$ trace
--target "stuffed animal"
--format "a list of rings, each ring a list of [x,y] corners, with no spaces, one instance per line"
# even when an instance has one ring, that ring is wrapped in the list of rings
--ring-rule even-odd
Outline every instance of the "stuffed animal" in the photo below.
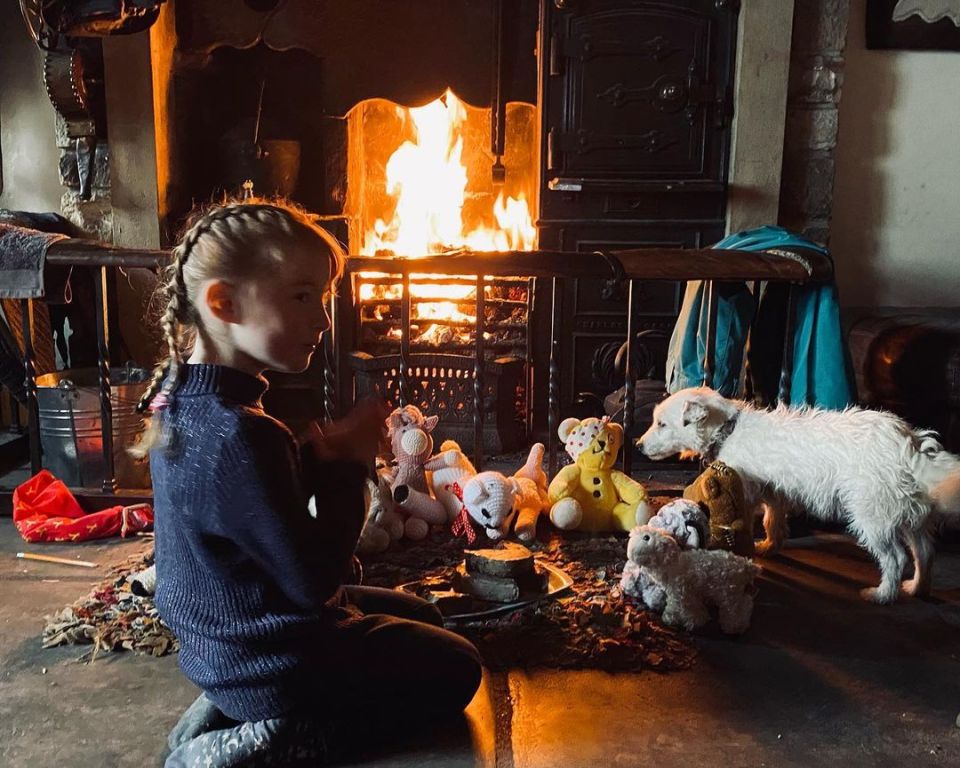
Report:
[[[513,476],[508,478],[498,472],[482,472],[469,479],[462,490],[463,510],[469,518],[459,522],[453,532],[467,532],[464,526],[471,526],[471,521],[478,523],[489,539],[500,539],[509,534],[512,525],[518,538],[527,542],[534,538],[539,515],[548,505],[546,476],[541,467],[545,447],[541,442],[532,446],[526,462]]]
[[[699,504],[684,499],[677,499],[661,507],[654,516],[650,518],[648,525],[672,536],[683,549],[693,549],[706,546],[709,539],[709,520]],[[652,577],[650,573],[629,559],[624,567],[621,582],[623,592],[636,598],[648,609],[660,613],[666,604],[666,595],[663,589]]]
[[[641,526],[631,532],[628,547],[628,558],[664,590],[664,602],[662,619],[666,624],[692,630],[702,626],[710,620],[710,606],[716,606],[721,630],[729,634],[739,634],[748,629],[752,613],[755,592],[754,579],[761,569],[746,558],[724,551],[697,549],[683,550],[673,537],[659,529],[648,526]]]
[[[638,524],[646,523],[652,513],[644,487],[625,474],[613,468],[623,441],[623,427],[606,419],[589,418],[582,421],[570,417],[560,424],[558,433],[574,463],[562,468],[549,485],[550,519],[558,528],[597,531],[619,530],[628,531]]]
[[[378,470],[376,482],[368,478],[366,491],[367,515],[357,546],[357,551],[361,553],[378,553],[387,550],[392,543],[402,538],[405,531],[404,517],[396,511],[390,487],[389,474],[384,470]]]
[[[620,586],[624,594],[637,598],[643,608],[661,614],[666,604],[666,592],[654,579],[647,570],[631,560],[626,561],[621,578]]]
[[[710,536],[709,518],[701,506],[697,503],[687,499],[678,498],[662,506],[653,517],[649,519],[647,525],[663,531],[673,537],[683,549],[707,548]]]
[[[430,434],[439,421],[437,415],[426,418],[416,406],[407,405],[392,412],[387,419],[388,434],[396,464],[391,473],[390,482],[392,497],[399,512],[405,515],[405,535],[413,540],[423,539],[428,533],[430,524],[442,524],[447,522],[447,512],[443,505],[429,494],[424,464],[433,451],[433,441]]]
[[[441,452],[428,460],[425,464],[425,469],[431,473],[430,480],[434,496],[446,509],[449,522],[455,520],[462,507],[462,502],[456,491],[456,487],[462,490],[468,479],[477,474],[475,468],[456,442],[452,440],[442,442]]]
[[[710,523],[710,537],[709,548],[732,551],[741,556],[749,557],[754,554],[753,523],[753,514],[746,504],[743,484],[737,472],[720,461],[715,461],[683,491],[683,498],[699,503],[707,509]]]

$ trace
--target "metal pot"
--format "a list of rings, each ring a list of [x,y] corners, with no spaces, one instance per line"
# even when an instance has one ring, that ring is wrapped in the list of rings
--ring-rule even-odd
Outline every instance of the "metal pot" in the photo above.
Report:
[[[100,488],[106,474],[101,429],[100,397],[97,370],[92,368],[59,371],[37,377],[37,395],[43,466],[71,487]],[[143,428],[143,419],[135,410],[150,373],[146,370],[135,368],[113,368],[111,372],[111,393],[114,461],[116,479],[120,487],[139,489],[151,487],[148,463],[136,461],[127,451]]]

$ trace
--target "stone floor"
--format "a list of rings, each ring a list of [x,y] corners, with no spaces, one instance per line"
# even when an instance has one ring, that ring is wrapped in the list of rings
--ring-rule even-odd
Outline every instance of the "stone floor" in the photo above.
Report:
[[[593,671],[526,670],[487,676],[461,727],[417,735],[385,752],[351,762],[364,766],[543,768],[558,766],[826,766],[944,766],[960,764],[960,551],[939,552],[931,600],[906,599],[891,608],[861,603],[856,590],[875,581],[875,567],[842,535],[821,533],[792,540],[782,554],[766,562],[752,628],[739,640],[708,633],[699,639],[700,656],[692,670],[679,673],[610,674]],[[111,563],[124,559],[132,551],[130,542],[26,546],[8,519],[0,519],[0,766],[7,768],[157,766],[162,763],[165,734],[197,692],[180,676],[174,656],[158,659],[119,654],[77,664],[82,647],[41,650],[39,639],[43,616],[83,595]],[[102,566],[95,570],[17,560],[14,553],[24,549],[95,561]]]

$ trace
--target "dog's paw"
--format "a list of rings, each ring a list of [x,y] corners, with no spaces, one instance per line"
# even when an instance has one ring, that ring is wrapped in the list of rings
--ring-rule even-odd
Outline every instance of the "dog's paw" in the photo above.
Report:
[[[891,594],[883,591],[877,587],[872,587],[860,590],[860,595],[862,599],[877,604],[884,605],[893,603],[897,597],[897,593]]]

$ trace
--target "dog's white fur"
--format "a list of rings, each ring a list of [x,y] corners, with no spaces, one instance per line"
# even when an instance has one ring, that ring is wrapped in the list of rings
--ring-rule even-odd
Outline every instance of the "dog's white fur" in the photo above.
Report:
[[[648,456],[657,460],[686,450],[701,455],[711,453],[724,425],[737,416],[734,430],[721,442],[714,456],[741,474],[748,500],[762,509],[767,539],[757,548],[760,555],[778,548],[784,537],[786,512],[791,508],[802,509],[821,519],[840,519],[875,558],[881,570],[881,585],[862,592],[864,597],[885,604],[897,599],[907,558],[905,544],[912,555],[915,575],[901,586],[909,595],[928,592],[933,551],[930,520],[933,512],[960,514],[960,458],[944,450],[931,431],[915,430],[891,413],[854,408],[838,411],[782,407],[761,411],[742,401],[728,400],[709,388],[689,388],[673,394],[655,408],[652,427],[636,442]]]

